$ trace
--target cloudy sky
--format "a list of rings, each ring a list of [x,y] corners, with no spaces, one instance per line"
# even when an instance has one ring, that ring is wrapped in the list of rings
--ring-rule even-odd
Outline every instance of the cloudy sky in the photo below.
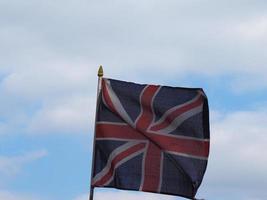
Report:
[[[207,171],[197,196],[209,200],[267,200],[267,157],[266,153],[267,133],[267,0],[216,0],[147,0],[143,1],[129,0],[101,0],[97,1],[85,0],[54,0],[38,1],[0,0],[0,200],[87,200],[91,162],[93,129],[97,79],[96,74],[99,63],[104,66],[106,76],[135,82],[190,87],[203,87],[209,98],[211,114],[211,153]],[[116,190],[96,189],[95,200],[139,199],[150,200],[177,200],[182,198],[133,192],[121,192]]]

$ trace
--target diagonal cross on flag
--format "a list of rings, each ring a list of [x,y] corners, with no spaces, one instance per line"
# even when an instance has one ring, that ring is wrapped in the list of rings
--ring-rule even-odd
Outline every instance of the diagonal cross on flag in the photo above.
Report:
[[[125,141],[125,143],[112,151],[107,160],[105,167],[93,177],[92,184],[95,187],[99,187],[108,186],[114,178],[116,169],[131,159],[141,154],[143,155],[142,162],[142,175],[139,190],[144,191],[160,193],[162,185],[162,179],[163,161],[164,155],[168,155],[167,157],[175,163],[175,159],[172,159],[172,155],[176,155],[189,158],[203,160],[207,160],[209,153],[209,139],[170,134],[186,120],[202,112],[205,95],[200,89],[195,97],[184,103],[171,107],[156,120],[155,110],[153,106],[154,100],[162,86],[148,85],[142,89],[139,99],[140,107],[140,112],[137,118],[133,121],[125,109],[120,100],[112,88],[111,84],[109,79],[102,79],[102,101],[108,109],[122,119],[123,122],[97,121],[96,126],[96,141]],[[183,170],[176,162],[177,170]]]

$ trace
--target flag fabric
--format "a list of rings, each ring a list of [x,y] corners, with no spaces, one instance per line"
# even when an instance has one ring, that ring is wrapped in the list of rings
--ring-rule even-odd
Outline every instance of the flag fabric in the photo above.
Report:
[[[121,189],[133,190],[167,194],[175,195],[193,199],[202,181],[206,169],[209,152],[209,115],[207,98],[204,92],[201,88],[186,88],[139,84],[103,78],[101,84],[101,89],[98,101],[95,137],[95,149],[93,169],[92,187],[109,187]]]

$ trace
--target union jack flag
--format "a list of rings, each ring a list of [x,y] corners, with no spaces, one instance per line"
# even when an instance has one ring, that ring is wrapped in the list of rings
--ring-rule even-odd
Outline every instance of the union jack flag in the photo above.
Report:
[[[121,189],[135,190],[176,195],[192,199],[194,198],[203,178],[206,169],[209,152],[209,121],[208,104],[206,96],[201,88],[184,88],[153,85],[144,85],[103,78],[101,84],[101,90],[98,101],[95,140],[95,154],[94,158],[92,187],[111,187]]]

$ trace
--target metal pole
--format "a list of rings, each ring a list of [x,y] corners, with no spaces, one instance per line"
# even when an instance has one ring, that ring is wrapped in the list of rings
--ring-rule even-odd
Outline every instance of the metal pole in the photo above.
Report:
[[[95,117],[95,122],[94,133],[93,146],[92,161],[91,174],[90,191],[89,200],[93,200],[94,191],[94,187],[92,186],[92,182],[94,170],[94,166],[95,152],[95,139],[96,123],[98,110],[99,102],[99,96],[101,88],[101,82],[103,75],[103,69],[101,65],[100,66],[98,70],[98,77],[97,94],[96,108]]]

